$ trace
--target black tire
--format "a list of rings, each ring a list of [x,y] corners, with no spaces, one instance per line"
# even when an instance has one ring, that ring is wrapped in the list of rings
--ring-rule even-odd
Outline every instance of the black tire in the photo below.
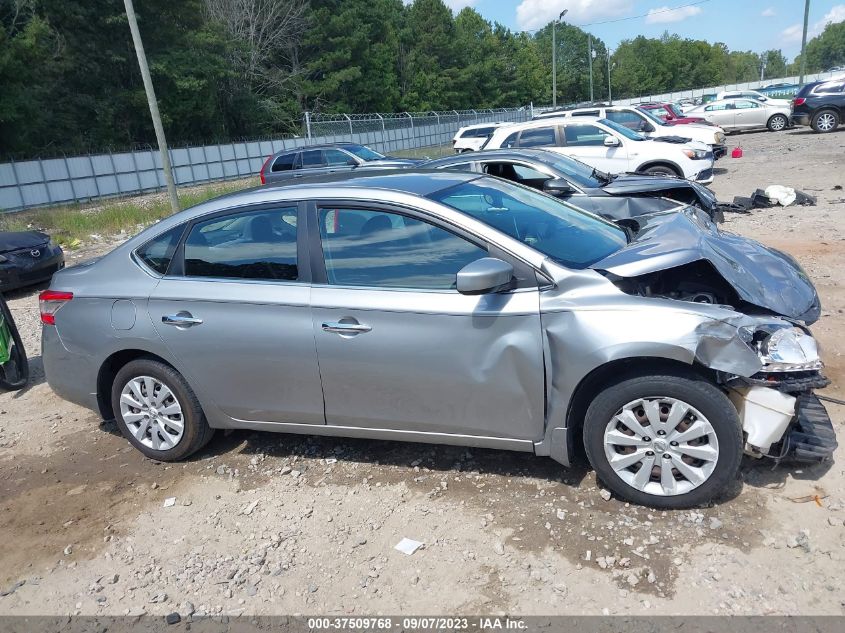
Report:
[[[701,506],[723,491],[730,482],[736,479],[743,451],[743,437],[736,409],[724,393],[715,385],[692,372],[663,372],[655,375],[631,374],[608,386],[597,395],[589,407],[584,420],[583,437],[586,454],[599,479],[615,494],[634,503],[655,508],[677,509]],[[646,493],[626,483],[611,467],[604,450],[604,434],[607,424],[623,406],[637,399],[649,397],[666,397],[681,400],[699,411],[711,424],[718,440],[719,452],[714,470],[706,481],[684,494],[664,496]]]
[[[641,173],[645,174],[654,175],[666,175],[673,176],[682,177],[684,176],[670,166],[666,165],[654,165],[641,170]]]
[[[775,114],[768,120],[767,125],[768,130],[774,132],[783,130],[787,128],[789,122],[787,116],[780,114]]]
[[[7,390],[20,390],[28,383],[29,375],[29,366],[26,352],[10,310],[0,294],[0,311],[7,326],[11,337],[10,357],[8,361],[0,366],[0,389]]]
[[[840,122],[840,117],[837,111],[830,109],[825,109],[814,114],[811,120],[811,128],[817,133],[828,133],[834,131],[838,126]],[[831,121],[831,125],[826,124],[827,121]]]
[[[131,444],[146,456],[159,461],[179,461],[198,451],[210,441],[214,434],[214,429],[209,426],[204,413],[196,396],[181,374],[171,367],[159,361],[147,358],[142,358],[130,362],[118,371],[112,386],[112,406],[116,421],[122,433]],[[144,445],[131,433],[121,414],[120,407],[121,391],[132,379],[141,376],[149,376],[158,380],[168,387],[181,406],[184,426],[183,436],[173,448],[166,450],[158,450]]]

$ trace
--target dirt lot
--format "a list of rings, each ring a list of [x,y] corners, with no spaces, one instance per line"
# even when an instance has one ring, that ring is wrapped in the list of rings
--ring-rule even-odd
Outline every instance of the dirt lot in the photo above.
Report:
[[[34,370],[32,386],[18,394],[0,394],[0,590],[0,614],[164,614],[168,613],[245,614],[508,613],[529,614],[842,614],[845,610],[842,569],[845,564],[845,445],[832,466],[794,470],[748,461],[731,495],[713,506],[695,511],[656,512],[602,497],[590,470],[564,470],[552,461],[523,454],[406,444],[237,432],[216,437],[206,450],[186,464],[166,465],[145,459],[120,437],[113,423],[57,398],[44,382],[39,353],[36,289],[11,295],[11,308],[23,332]],[[725,201],[769,184],[788,184],[820,197],[818,207],[774,209],[729,218],[725,227],[795,254],[818,285],[825,310],[814,331],[822,343],[832,384],[824,393],[845,399],[845,211],[845,131],[820,137],[800,131],[729,136],[730,145],[742,144],[745,157],[720,161],[714,189]],[[392,549],[405,536],[426,544],[410,557]],[[99,242],[74,253],[71,258],[84,259],[111,247]],[[834,422],[842,435],[845,407],[829,405]]]

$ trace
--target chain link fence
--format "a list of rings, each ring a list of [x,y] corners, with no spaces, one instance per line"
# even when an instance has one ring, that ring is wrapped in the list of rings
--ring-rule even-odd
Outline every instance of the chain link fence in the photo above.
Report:
[[[304,113],[301,134],[286,137],[258,139],[169,149],[176,185],[184,186],[257,176],[265,159],[275,152],[318,143],[352,142],[367,145],[380,152],[399,156],[436,157],[452,152],[452,138],[460,127],[476,123],[525,121],[531,119],[532,107],[418,113],[333,115]],[[0,211],[14,211],[43,206],[78,203],[104,198],[137,194],[163,189],[165,185],[160,154],[156,148],[147,146],[129,151],[108,151],[94,155],[50,157],[0,163]]]

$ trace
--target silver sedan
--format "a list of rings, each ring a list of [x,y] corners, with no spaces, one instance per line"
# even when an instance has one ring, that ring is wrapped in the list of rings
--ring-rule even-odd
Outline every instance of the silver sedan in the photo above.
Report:
[[[697,209],[639,218],[623,228],[537,191],[488,176],[460,172],[376,170],[244,191],[185,210],[142,232],[99,260],[59,272],[41,298],[44,364],[49,385],[60,395],[115,419],[129,443],[157,460],[179,460],[204,447],[216,430],[229,428],[474,446],[529,452],[568,465],[582,447],[603,483],[621,497],[660,508],[701,504],[719,493],[736,475],[743,452],[758,458],[826,460],[836,442],[803,440],[810,420],[823,436],[832,426],[810,389],[825,384],[813,338],[804,325],[819,317],[816,290],[793,260],[749,240],[723,234]]]
[[[736,98],[730,98],[709,102],[685,111],[688,116],[701,117],[729,132],[757,129],[767,129],[771,131],[781,131],[789,127],[791,116],[791,110],[789,102],[764,102],[756,99]]]

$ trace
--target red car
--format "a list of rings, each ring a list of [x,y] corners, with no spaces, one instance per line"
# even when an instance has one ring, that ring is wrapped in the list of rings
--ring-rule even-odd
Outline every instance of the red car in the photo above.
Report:
[[[689,124],[695,123],[698,124],[711,125],[706,119],[699,117],[689,117],[684,114],[678,106],[672,103],[645,103],[639,105],[638,108],[645,110],[665,121],[668,125]]]

